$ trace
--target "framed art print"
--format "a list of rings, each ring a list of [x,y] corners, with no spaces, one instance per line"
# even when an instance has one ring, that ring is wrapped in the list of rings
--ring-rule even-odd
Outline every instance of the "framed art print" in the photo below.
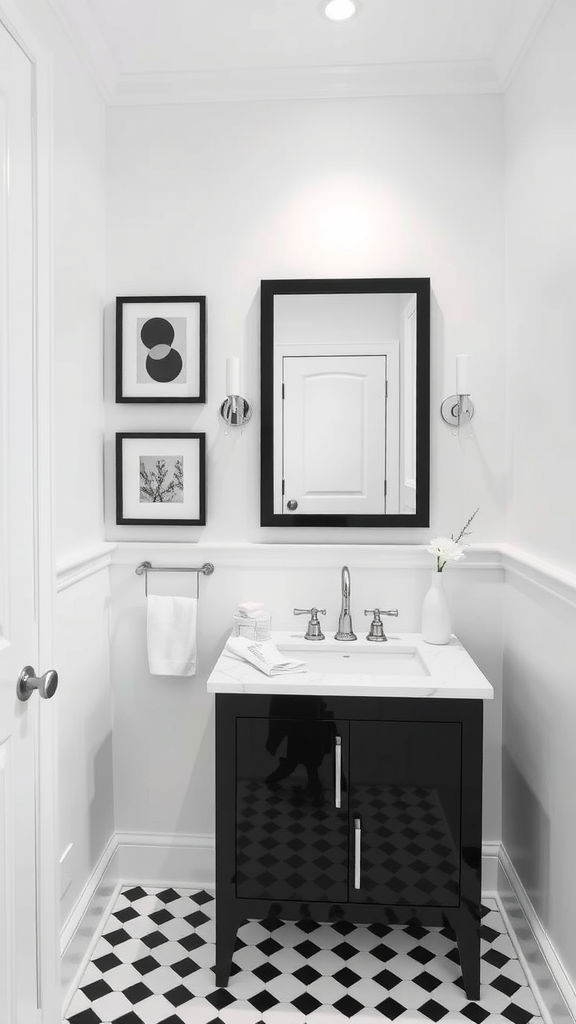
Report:
[[[206,301],[204,296],[177,296],[173,297],[118,297],[116,301],[116,401],[125,403],[178,402],[205,403],[205,343]]]
[[[116,433],[116,523],[123,525],[206,525],[205,491],[205,433]]]

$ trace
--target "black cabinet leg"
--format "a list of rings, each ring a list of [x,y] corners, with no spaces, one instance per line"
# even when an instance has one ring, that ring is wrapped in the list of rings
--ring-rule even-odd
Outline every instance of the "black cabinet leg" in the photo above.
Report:
[[[456,934],[461,965],[463,983],[467,998],[473,1001],[480,1000],[480,919],[469,913],[454,913],[446,912],[449,923]]]
[[[216,953],[215,978],[217,987],[227,987],[229,980],[232,958],[236,939],[237,931],[240,921],[236,914],[230,909],[217,906],[216,917]]]

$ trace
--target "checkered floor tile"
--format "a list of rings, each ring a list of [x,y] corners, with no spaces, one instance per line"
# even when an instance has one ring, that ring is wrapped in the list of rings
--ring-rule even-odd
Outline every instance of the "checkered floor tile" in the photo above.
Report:
[[[310,921],[287,923],[272,919],[245,923],[239,930],[229,987],[221,990],[214,987],[214,897],[207,892],[146,889],[139,886],[122,891],[65,1017],[66,1024],[319,1024],[395,1021],[412,1024],[420,1021],[469,1024],[541,1024],[540,1013],[494,901],[486,900],[483,910],[481,1000],[471,1004],[463,992],[455,940],[450,930],[427,930],[417,927],[357,926],[346,924],[320,925]]]

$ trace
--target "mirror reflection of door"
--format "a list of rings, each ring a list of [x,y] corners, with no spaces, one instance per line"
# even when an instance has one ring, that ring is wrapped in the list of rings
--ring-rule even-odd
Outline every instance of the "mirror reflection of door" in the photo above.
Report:
[[[261,526],[338,527],[423,526],[429,523],[429,403],[430,281],[424,277],[261,281]]]
[[[282,461],[283,465],[282,512],[288,512],[296,508],[300,514],[380,514],[398,509],[397,473],[388,478],[389,452],[398,451],[398,417],[388,414],[388,391],[398,392],[398,361],[383,353],[378,355],[329,355],[284,357],[283,363]]]

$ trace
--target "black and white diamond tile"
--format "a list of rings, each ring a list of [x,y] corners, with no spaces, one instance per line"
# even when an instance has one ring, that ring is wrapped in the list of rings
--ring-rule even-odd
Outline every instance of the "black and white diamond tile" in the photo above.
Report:
[[[464,994],[455,939],[448,930],[427,930],[415,927],[393,928],[378,924],[357,927],[343,922],[333,925],[272,920],[247,922],[239,929],[229,988],[217,989],[214,984],[214,897],[205,891],[158,890],[137,886],[122,891],[65,1017],[65,1024],[336,1024],[351,1021],[365,1024],[439,1022],[449,1024],[541,1024],[540,1012],[494,901],[486,900],[483,912],[481,1000],[471,1003]]]

